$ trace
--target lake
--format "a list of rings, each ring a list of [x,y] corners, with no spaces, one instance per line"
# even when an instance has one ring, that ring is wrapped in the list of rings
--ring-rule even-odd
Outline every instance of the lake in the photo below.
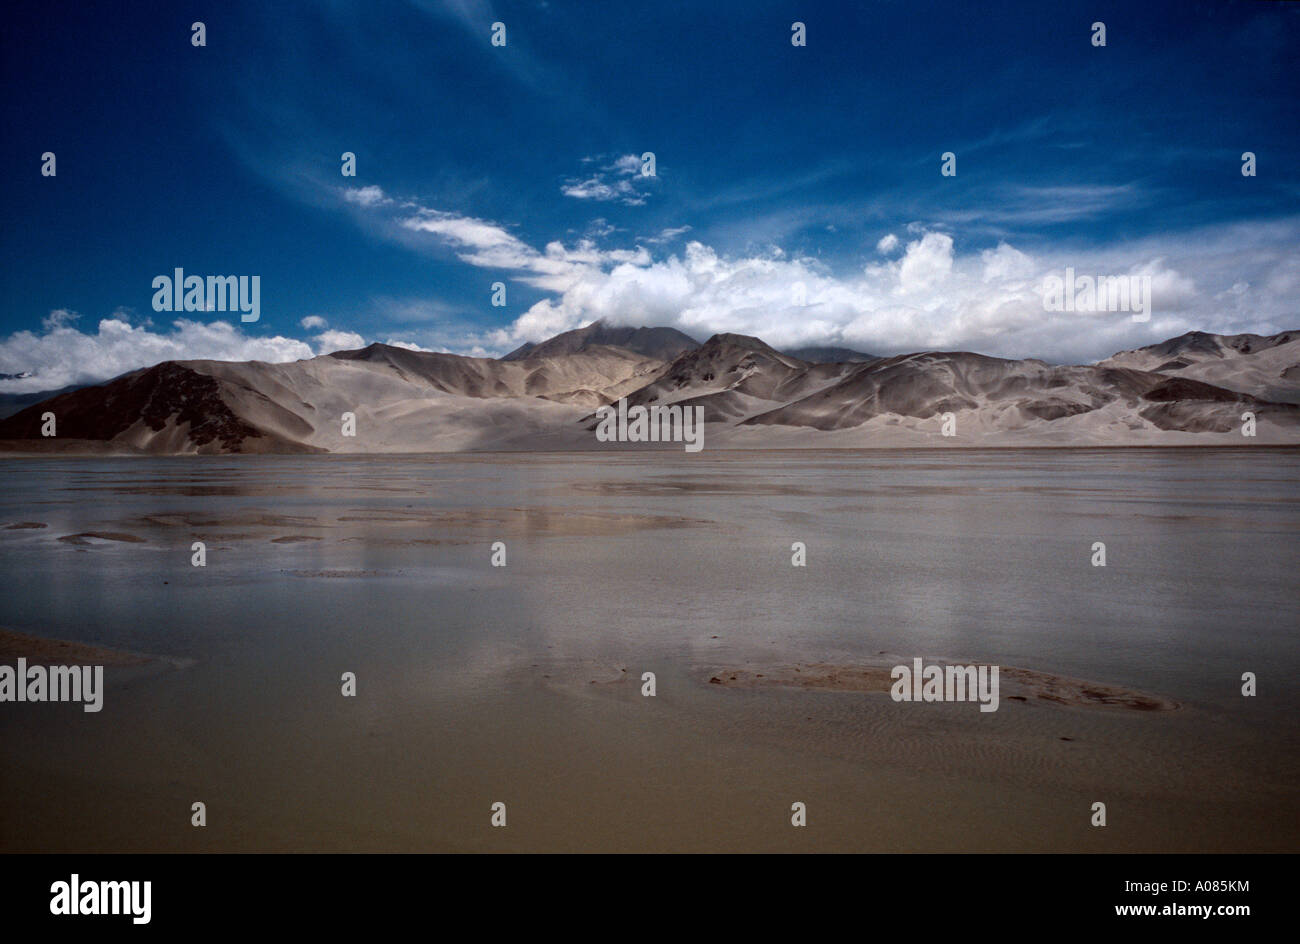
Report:
[[[151,656],[145,663],[107,667],[103,711],[66,704],[0,704],[0,850],[21,851],[1294,851],[1300,838],[1300,641],[1300,449],[1262,448],[820,451],[0,459],[0,628]],[[907,703],[847,685],[853,667],[910,664],[915,657],[1025,669],[1032,684],[988,714],[967,703]],[[1163,708],[1099,702],[1098,690],[1152,696]],[[793,803],[806,804],[807,827],[791,826]],[[206,804],[207,826],[190,825],[194,802]],[[1106,804],[1106,827],[1091,826],[1093,803]],[[496,802],[507,806],[506,828],[489,823]],[[1258,695],[1242,696],[1245,672],[1257,674]],[[343,673],[354,673],[356,695],[343,696]]]

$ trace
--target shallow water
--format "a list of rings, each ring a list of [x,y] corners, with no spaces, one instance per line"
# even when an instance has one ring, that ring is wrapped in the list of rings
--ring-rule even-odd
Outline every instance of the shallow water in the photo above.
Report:
[[[1283,449],[818,452],[0,460],[0,627],[195,661],[183,669],[109,669],[104,711],[95,716],[70,705],[0,704],[0,848],[45,850],[278,849],[635,850],[1296,850],[1298,798],[1300,451]],[[897,655],[1018,666],[1168,696],[1178,711],[1146,712],[1004,703],[992,714],[968,704],[899,704],[882,695],[709,685],[717,667],[875,661]],[[790,827],[791,802],[807,802],[809,827]],[[508,803],[508,828],[489,827],[490,805]],[[1090,827],[1092,802],[1107,802],[1109,826]],[[189,826],[193,801],[208,804],[209,826]],[[1259,696],[1240,695],[1244,671],[1259,673]],[[340,696],[342,672],[357,673],[357,698]],[[194,540],[207,543],[207,567],[190,566]],[[657,673],[657,697],[639,695],[644,671]],[[807,567],[790,566],[794,541],[807,544]],[[490,566],[494,541],[506,543],[507,567]],[[1093,542],[1106,543],[1107,567],[1091,566]]]

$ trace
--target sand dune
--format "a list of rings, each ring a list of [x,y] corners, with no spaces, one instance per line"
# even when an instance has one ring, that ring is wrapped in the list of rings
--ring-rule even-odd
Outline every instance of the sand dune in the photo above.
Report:
[[[1149,347],[1117,354],[1100,363],[1107,366],[1130,367],[1196,380],[1277,402],[1300,404],[1300,332],[1291,331],[1268,337],[1247,334],[1226,336],[1195,332]]]
[[[779,352],[757,338],[721,333],[700,344],[670,329],[611,328],[598,323],[496,359],[412,351],[380,344],[291,363],[170,361],[101,384],[60,394],[0,421],[0,448],[12,452],[199,454],[252,453],[390,453],[610,449],[593,436],[595,407],[626,397],[631,406],[678,405],[704,407],[706,448],[847,448],[937,446],[1237,445],[1300,444],[1300,334],[1222,336],[1193,333],[1090,365],[1057,367],[1038,360],[1009,360],[966,352],[931,352],[817,363]],[[41,435],[46,412],[57,416],[57,438]],[[1256,437],[1241,436],[1245,412],[1255,415]]]

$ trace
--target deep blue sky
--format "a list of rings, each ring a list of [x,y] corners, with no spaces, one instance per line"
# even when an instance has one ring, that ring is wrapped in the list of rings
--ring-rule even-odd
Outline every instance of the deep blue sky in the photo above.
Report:
[[[1187,285],[1169,295],[1170,320],[1114,334],[1137,344],[1173,328],[1260,329],[1296,327],[1295,307],[1273,311],[1294,281],[1300,158],[1300,3],[1168,3],[768,2],[652,3],[450,0],[284,3],[21,3],[7,11],[3,33],[4,208],[0,372],[34,369],[57,379],[49,358],[103,355],[102,318],[126,322],[145,340],[171,334],[173,316],[151,311],[152,277],[172,272],[261,275],[262,319],[228,337],[300,339],[320,350],[320,324],[365,338],[498,353],[527,337],[602,316],[683,326],[697,334],[748,327],[782,342],[825,340],[882,348],[951,343],[1000,353],[1082,355],[1089,332],[1063,329],[1059,345],[1014,316],[979,316],[963,289],[928,303],[916,292],[891,295],[887,275],[864,267],[901,264],[911,243],[962,264],[1004,244],[1034,260],[1128,269],[1163,262]],[[752,280],[790,281],[792,258],[816,277],[817,316],[771,310]],[[1239,277],[1228,271],[1232,249],[1274,248],[1268,264]],[[614,161],[649,150],[658,158],[655,180],[620,173]],[[1187,301],[1231,286],[1247,302],[1234,311]],[[718,264],[741,281],[701,291],[700,279]],[[489,306],[490,283],[508,283],[508,307]],[[958,177],[939,176],[941,152],[958,154]],[[790,45],[791,21],[807,23],[808,47]],[[1258,154],[1258,177],[1239,174],[1243,150]],[[57,178],[40,176],[41,152],[57,153]],[[356,152],[357,178],[339,175],[341,152]],[[649,275],[609,279],[622,258]],[[490,46],[490,23],[506,23],[507,47]],[[1106,23],[1107,47],[1090,45],[1090,23]],[[192,21],[207,24],[207,47],[190,45]],[[119,351],[86,371],[123,366]],[[876,247],[891,232],[901,243],[893,253]],[[515,326],[532,305],[553,302]],[[427,232],[408,223],[438,220]]]

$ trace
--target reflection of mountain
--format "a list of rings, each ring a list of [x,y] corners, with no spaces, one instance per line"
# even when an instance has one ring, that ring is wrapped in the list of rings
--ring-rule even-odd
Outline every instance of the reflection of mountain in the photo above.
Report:
[[[1268,337],[1190,334],[1085,366],[1052,366],[1037,360],[1009,360],[962,352],[928,352],[879,358],[843,350],[844,360],[825,360],[828,349],[807,349],[808,360],[775,350],[756,338],[723,333],[700,344],[673,329],[611,328],[599,323],[516,351],[499,360],[411,351],[379,344],[288,364],[197,361],[167,362],[97,385],[59,394],[0,421],[0,436],[10,449],[92,449],[165,453],[286,452],[389,452],[598,448],[591,431],[593,408],[626,396],[632,405],[677,404],[704,406],[709,446],[849,447],[953,445],[1300,444],[1300,331]],[[58,440],[41,438],[41,414],[57,416]],[[1257,416],[1258,438],[1239,435],[1243,411]],[[356,416],[356,437],[341,435],[345,412]],[[956,436],[938,434],[945,414],[952,414]]]

